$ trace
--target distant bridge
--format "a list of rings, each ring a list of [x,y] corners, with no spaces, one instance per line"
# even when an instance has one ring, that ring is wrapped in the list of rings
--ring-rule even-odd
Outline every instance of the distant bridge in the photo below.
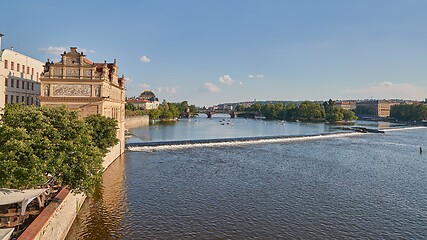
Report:
[[[215,114],[226,114],[230,115],[231,118],[242,117],[247,117],[254,118],[258,116],[261,116],[261,113],[256,111],[242,111],[224,110],[199,110],[193,115],[206,114],[208,118],[213,118],[211,117]]]

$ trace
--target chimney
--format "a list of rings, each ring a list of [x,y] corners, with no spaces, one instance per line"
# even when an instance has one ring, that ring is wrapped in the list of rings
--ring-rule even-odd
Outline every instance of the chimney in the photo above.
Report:
[[[0,34],[0,52],[2,49],[1,43],[3,35],[4,36],[1,32]]]

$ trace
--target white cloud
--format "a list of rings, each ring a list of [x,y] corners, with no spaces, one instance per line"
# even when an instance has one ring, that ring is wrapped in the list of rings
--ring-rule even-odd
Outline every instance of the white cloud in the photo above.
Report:
[[[139,83],[137,86],[142,89],[146,89],[150,88],[150,85],[145,83]]]
[[[44,52],[45,54],[54,55],[59,55],[64,53],[64,51],[66,52],[70,50],[64,47],[58,47],[50,46],[47,48],[40,48],[37,50]],[[91,53],[95,53],[95,51],[93,50],[88,50],[84,48],[78,48],[77,51],[80,52],[87,53],[87,52]]]
[[[65,51],[68,50],[64,47],[56,47],[50,46],[47,48],[40,48],[37,50],[44,52],[46,54],[53,55],[57,55],[61,54]]]
[[[162,86],[158,88],[158,92],[161,93],[172,93],[172,94],[176,93],[179,88],[178,86],[176,87],[174,87]]]
[[[242,83],[240,80],[239,85],[243,85],[243,81]]]
[[[259,74],[255,75],[251,74],[247,76],[250,78],[255,78],[259,79],[264,78],[264,75],[263,74]]]
[[[146,63],[150,63],[151,61],[151,59],[147,56],[141,56],[140,59],[141,62]]]
[[[220,90],[220,88],[216,85],[212,83],[208,82],[206,82],[205,81],[204,86],[209,92],[219,92]]]
[[[234,81],[231,77],[232,76],[226,75],[224,75],[219,78],[219,82],[220,82],[227,85],[231,85],[235,82]]]
[[[381,82],[380,85],[381,86],[385,87],[389,87],[393,86],[393,83],[392,83],[388,81],[383,81],[385,82]]]
[[[89,52],[90,53],[95,53],[95,51],[93,50],[88,50],[84,48],[78,48],[77,51],[79,52],[83,52],[85,54]]]
[[[424,86],[420,86],[415,84],[409,83],[393,83],[388,81],[384,81],[380,83],[371,84],[366,87],[355,89],[349,89],[344,91],[344,93],[353,95],[352,98],[365,98],[386,99],[408,99],[419,100],[425,98],[425,93],[427,92],[427,88]]]

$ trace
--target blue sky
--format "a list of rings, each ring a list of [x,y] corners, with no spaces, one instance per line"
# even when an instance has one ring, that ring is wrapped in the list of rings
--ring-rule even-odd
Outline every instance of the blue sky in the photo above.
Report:
[[[168,0],[74,1],[33,1],[15,0],[2,3],[2,22],[0,30],[4,35],[1,48],[13,47],[17,51],[43,61],[49,58],[55,60],[60,58],[59,53],[73,45],[83,49],[88,59],[97,62],[118,60],[119,72],[127,77],[127,96],[134,96],[147,89],[153,90],[158,97],[172,102],[186,100],[199,106],[210,106],[218,103],[256,100],[308,100],[386,98],[425,99],[427,95],[427,0],[357,0],[352,1],[332,0]]]

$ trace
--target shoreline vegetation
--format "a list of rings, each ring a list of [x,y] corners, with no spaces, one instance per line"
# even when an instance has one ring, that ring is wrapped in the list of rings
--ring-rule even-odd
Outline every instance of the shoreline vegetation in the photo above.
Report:
[[[194,115],[197,111],[196,105],[189,105],[187,101],[184,101],[180,103],[171,103],[164,100],[159,106],[158,109],[147,109],[145,110],[137,109],[131,104],[127,103],[125,106],[125,116],[128,117],[140,116],[144,115],[148,115],[151,121],[171,122],[175,121],[180,118],[186,117],[189,115]]]
[[[329,100],[330,101],[325,101],[322,106],[321,104],[308,101],[304,101],[298,106],[292,103],[286,105],[284,104],[254,104],[249,107],[244,107],[241,105],[236,106],[236,111],[259,112],[267,120],[282,120],[291,121],[314,122],[326,122],[344,124],[351,124],[357,117],[353,111],[339,108],[335,106],[335,101]],[[146,110],[139,110],[134,108],[132,104],[126,104],[126,117],[149,115],[151,121],[172,122],[189,115],[195,115],[197,112],[197,108],[193,105],[188,105],[187,100],[180,103],[170,103],[164,100],[158,109]]]
[[[307,101],[302,102],[299,106],[293,103],[285,104],[253,104],[252,106],[245,108],[241,106],[237,106],[237,111],[252,111],[259,112],[268,120],[302,121],[305,122],[314,122],[347,123],[358,119],[354,111],[340,108],[335,106],[335,101],[331,100],[323,102],[323,104]]]
[[[354,121],[358,119],[358,109],[350,110],[337,107],[335,101],[330,99],[322,104],[317,102],[305,101],[298,105],[293,103],[286,104],[280,103],[272,103],[266,104],[260,103],[256,103],[248,107],[238,104],[234,111],[241,112],[257,112],[261,114],[262,119],[271,120],[276,120],[310,122],[325,122],[342,125],[354,124]],[[156,123],[160,122],[163,123],[174,122],[182,118],[186,118],[197,114],[198,109],[193,105],[189,105],[187,101],[179,103],[170,103],[164,100],[158,109],[144,110],[137,109],[131,104],[126,104],[126,117],[149,115],[150,122]],[[427,105],[421,104],[401,104],[391,106],[389,117],[375,119],[384,121],[397,122],[408,124],[425,121],[427,118]]]

